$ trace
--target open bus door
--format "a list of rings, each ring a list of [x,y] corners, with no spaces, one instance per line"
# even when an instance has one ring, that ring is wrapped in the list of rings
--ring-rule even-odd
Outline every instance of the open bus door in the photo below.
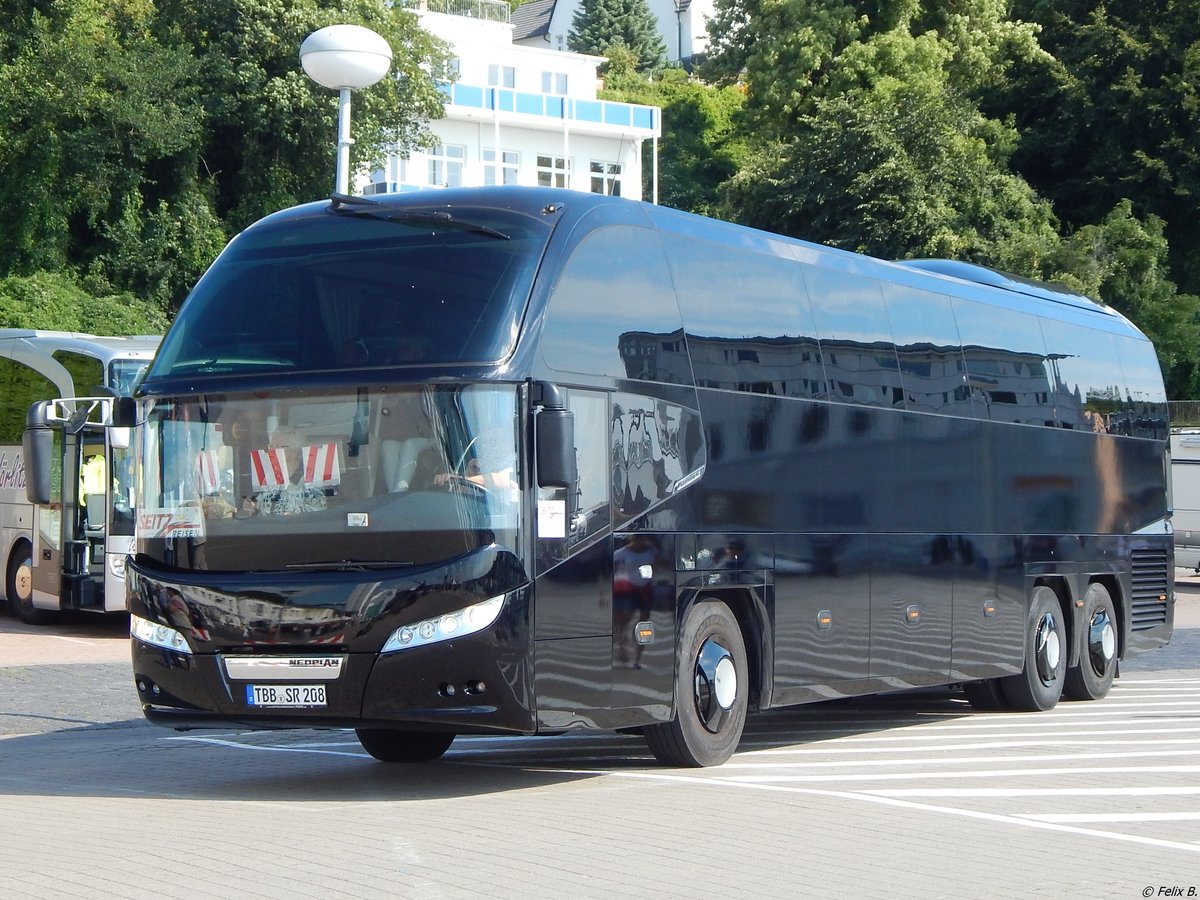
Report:
[[[79,398],[37,402],[30,409],[23,438],[27,497],[34,508],[32,588],[34,606],[47,609],[104,609],[103,587],[107,498],[107,470],[104,428],[111,419],[111,398]],[[85,470],[85,461],[99,457],[100,472]],[[85,475],[90,481],[92,503],[82,481]]]

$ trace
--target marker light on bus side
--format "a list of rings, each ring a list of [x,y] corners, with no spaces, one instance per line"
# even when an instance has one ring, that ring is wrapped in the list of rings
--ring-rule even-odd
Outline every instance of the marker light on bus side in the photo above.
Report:
[[[438,642],[478,632],[491,625],[498,617],[504,601],[504,595],[499,595],[483,602],[449,613],[403,626],[392,633],[380,652],[389,653]]]

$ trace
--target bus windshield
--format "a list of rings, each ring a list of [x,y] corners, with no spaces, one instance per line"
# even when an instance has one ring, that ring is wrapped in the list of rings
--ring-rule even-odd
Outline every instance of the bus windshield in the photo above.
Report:
[[[149,364],[149,359],[113,359],[110,364],[109,386],[120,395],[131,395],[136,384],[148,368]]]
[[[142,435],[137,535],[141,555],[160,566],[192,570],[264,571],[380,568],[437,564],[494,544],[520,555],[519,469],[516,386],[461,385],[433,387],[379,385],[311,391],[259,391],[243,396],[214,395],[151,403]]]
[[[462,210],[462,220],[444,214],[340,215],[318,206],[303,214],[258,224],[235,238],[188,298],[148,375],[148,380],[209,375],[261,375],[384,367],[493,363],[505,359],[514,347],[536,266],[551,230],[548,224],[510,210]]]

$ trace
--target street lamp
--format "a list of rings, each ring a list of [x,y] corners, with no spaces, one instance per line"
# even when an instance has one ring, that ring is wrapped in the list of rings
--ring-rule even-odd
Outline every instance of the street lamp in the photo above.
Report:
[[[362,26],[344,24],[325,27],[309,35],[303,42],[300,49],[301,64],[308,77],[325,87],[339,91],[336,193],[349,193],[349,148],[353,142],[350,137],[350,98],[352,90],[371,86],[387,75],[392,59],[392,51],[386,40],[375,32]]]

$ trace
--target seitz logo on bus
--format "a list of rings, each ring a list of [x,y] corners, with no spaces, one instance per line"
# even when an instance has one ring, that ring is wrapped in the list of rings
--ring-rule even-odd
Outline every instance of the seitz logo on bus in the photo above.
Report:
[[[6,450],[0,452],[0,489],[23,490],[26,484],[25,469],[20,451],[12,452]]]
[[[200,538],[204,536],[202,511],[194,508],[181,508],[177,509],[155,509],[143,510],[137,514],[137,537],[147,539]]]

